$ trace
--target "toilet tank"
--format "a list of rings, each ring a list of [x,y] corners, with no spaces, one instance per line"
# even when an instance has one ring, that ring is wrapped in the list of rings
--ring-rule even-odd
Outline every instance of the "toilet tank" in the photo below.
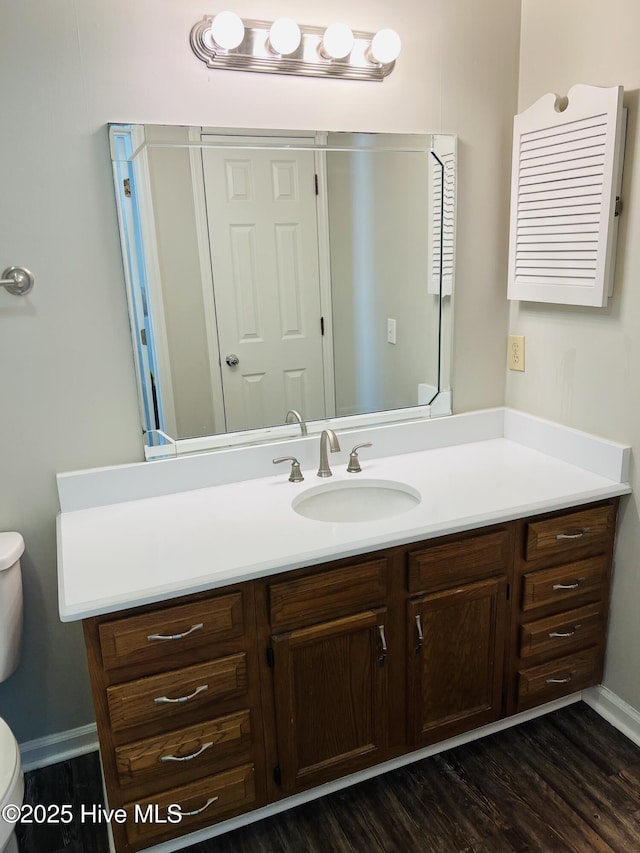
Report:
[[[24,551],[24,539],[19,533],[3,532],[0,536],[0,682],[9,677],[17,667],[20,655],[23,617],[23,598],[20,559]]]

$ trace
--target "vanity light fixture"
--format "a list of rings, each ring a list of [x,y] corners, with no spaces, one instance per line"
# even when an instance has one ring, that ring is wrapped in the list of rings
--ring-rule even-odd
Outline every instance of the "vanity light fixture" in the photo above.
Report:
[[[382,81],[393,69],[401,48],[400,36],[393,30],[384,28],[376,33],[354,31],[346,24],[337,22],[325,27],[301,26],[290,18],[280,18],[273,22],[242,19],[232,11],[224,11],[212,16],[206,16],[192,27],[190,38],[192,50],[210,68],[216,68],[309,76]]]

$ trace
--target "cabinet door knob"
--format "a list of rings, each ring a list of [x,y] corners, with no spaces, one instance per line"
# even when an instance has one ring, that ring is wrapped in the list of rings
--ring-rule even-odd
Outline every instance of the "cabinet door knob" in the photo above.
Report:
[[[549,638],[570,638],[574,636],[581,625],[577,624],[571,629],[567,631],[553,631],[548,634]]]
[[[208,685],[201,685],[190,694],[182,697],[175,698],[171,698],[164,696],[154,698],[154,704],[179,703],[185,703],[202,692],[208,690]]]
[[[586,527],[576,531],[576,532],[571,534],[561,533],[556,535],[556,540],[574,540],[582,538],[590,532],[590,528]]]
[[[421,618],[419,614],[415,616],[415,621],[417,633],[417,642],[415,648],[415,652],[416,654],[422,649],[423,645],[423,632],[421,622]]]
[[[559,678],[552,678],[546,679],[546,684],[562,684],[571,682],[573,678],[576,674],[576,671],[571,671],[567,677]]]
[[[178,762],[185,762],[194,759],[213,746],[213,742],[209,742],[204,744],[195,752],[185,756],[164,755],[160,757],[160,762],[169,762],[173,761]]]
[[[552,588],[554,591],[559,590],[571,590],[579,588],[587,579],[583,577],[578,579],[573,583],[567,584],[557,583],[559,584],[554,584]]]
[[[203,629],[203,623],[199,623],[191,626],[191,628],[184,632],[172,635],[152,634],[147,636],[147,641],[151,642],[155,641],[178,640],[185,638],[194,632]]]
[[[216,796],[215,797],[209,798],[204,805],[199,809],[194,810],[189,812],[181,811],[181,817],[194,816],[200,814],[213,803],[217,801],[220,797]]]
[[[379,625],[378,630],[380,638],[381,650],[381,654],[378,660],[380,666],[383,666],[385,662],[388,650],[385,633],[384,625]]]

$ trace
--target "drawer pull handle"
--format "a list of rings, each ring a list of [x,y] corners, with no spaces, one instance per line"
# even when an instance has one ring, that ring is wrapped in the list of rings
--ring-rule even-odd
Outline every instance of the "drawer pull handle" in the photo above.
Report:
[[[417,633],[417,641],[415,649],[416,654],[422,649],[423,643],[423,632],[421,622],[421,618],[419,614],[415,616],[415,621]]]
[[[208,689],[208,685],[201,685],[192,693],[186,696],[175,698],[171,698],[164,696],[154,698],[154,704],[179,703],[184,703],[195,697],[200,693]]]
[[[579,578],[576,582],[569,584],[565,584],[557,583],[559,584],[554,584],[552,588],[554,591],[559,590],[571,590],[576,589],[586,581],[586,578]]]
[[[546,679],[546,684],[562,684],[571,682],[576,672],[572,670],[567,677],[561,678],[552,678]]]
[[[200,755],[209,748],[213,746],[213,742],[209,742],[204,744],[195,752],[191,754],[183,756],[179,756],[169,755],[161,756],[160,761],[165,762],[175,761],[176,762],[184,762],[192,760]]]
[[[573,637],[581,626],[579,624],[574,626],[572,630],[562,632],[558,631],[550,632],[548,633],[549,638],[568,638]]]
[[[382,652],[380,656],[378,661],[380,666],[384,665],[386,658],[388,649],[386,639],[384,625],[379,625],[378,630],[380,637],[381,646]]]
[[[590,528],[586,527],[578,530],[574,533],[569,534],[565,533],[561,533],[556,535],[556,540],[574,540],[579,539],[590,533]]]
[[[206,810],[212,803],[216,802],[220,798],[216,795],[215,797],[209,798],[205,804],[205,805],[200,808],[189,812],[181,811],[181,816],[184,817],[194,816],[200,814]]]
[[[203,629],[203,623],[199,623],[191,626],[191,628],[184,632],[172,635],[152,634],[147,636],[147,641],[151,642],[155,641],[178,640],[185,638],[194,632]]]

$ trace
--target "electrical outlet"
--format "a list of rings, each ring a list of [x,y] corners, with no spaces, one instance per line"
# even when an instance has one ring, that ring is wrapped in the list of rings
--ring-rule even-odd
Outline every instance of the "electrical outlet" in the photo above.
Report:
[[[388,317],[387,324],[387,342],[391,344],[396,344],[396,320]]]
[[[525,340],[524,336],[518,335],[509,335],[508,342],[508,365],[509,369],[517,371],[525,371]]]

